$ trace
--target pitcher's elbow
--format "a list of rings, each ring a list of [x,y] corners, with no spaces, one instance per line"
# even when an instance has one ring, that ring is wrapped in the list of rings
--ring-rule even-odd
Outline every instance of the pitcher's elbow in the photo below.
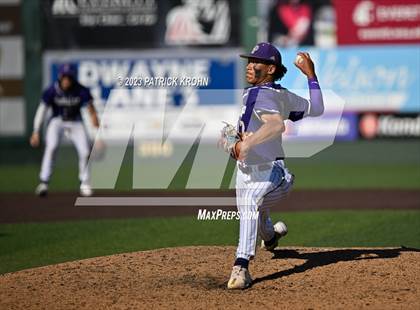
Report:
[[[277,125],[277,133],[280,135],[285,132],[286,128],[284,123],[281,123]]]
[[[310,116],[317,117],[323,115],[325,108],[324,110],[324,106],[319,106],[321,107],[313,108],[310,112]]]

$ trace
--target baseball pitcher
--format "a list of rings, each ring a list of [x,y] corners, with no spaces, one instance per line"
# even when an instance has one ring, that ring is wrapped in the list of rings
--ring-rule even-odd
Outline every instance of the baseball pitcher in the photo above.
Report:
[[[35,114],[33,132],[30,138],[30,143],[32,147],[38,147],[40,143],[40,137],[39,132],[45,116],[46,112],[50,108],[52,111],[52,116],[47,126],[45,138],[45,148],[42,161],[41,170],[39,175],[40,183],[37,187],[35,193],[40,196],[45,196],[48,191],[48,185],[52,172],[56,152],[64,133],[70,139],[78,152],[79,165],[80,194],[83,196],[92,196],[92,191],[89,181],[89,172],[86,166],[90,150],[90,146],[86,130],[82,122],[81,109],[87,107],[92,122],[94,127],[98,128],[99,124],[97,114],[92,101],[92,97],[90,91],[79,83],[76,78],[76,70],[72,65],[64,64],[59,69],[58,79],[43,92],[42,99]]]
[[[248,287],[253,283],[248,268],[249,262],[255,255],[258,233],[262,240],[262,248],[272,252],[278,244],[278,240],[287,233],[287,226],[281,221],[273,225],[269,215],[270,206],[278,204],[279,200],[287,195],[293,184],[294,176],[285,166],[282,145],[282,134],[285,130],[285,120],[298,121],[307,116],[320,116],[324,111],[324,107],[322,95],[315,73],[314,65],[308,53],[298,53],[295,63],[296,67],[308,78],[310,101],[291,92],[274,82],[281,79],[287,71],[282,62],[280,53],[271,43],[260,43],[255,46],[250,54],[240,56],[249,60],[246,69],[246,81],[252,85],[244,90],[242,110],[237,127],[227,124],[222,131],[222,143],[225,149],[237,162],[236,196],[237,208],[241,215],[257,212],[258,217],[247,217],[241,216],[239,242],[236,253],[236,258],[228,284],[228,289],[243,289]]]

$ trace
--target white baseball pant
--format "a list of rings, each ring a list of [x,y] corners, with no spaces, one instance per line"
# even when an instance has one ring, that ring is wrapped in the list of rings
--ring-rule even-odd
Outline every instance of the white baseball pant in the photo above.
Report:
[[[46,144],[43,156],[40,174],[40,180],[43,182],[48,182],[51,176],[55,160],[56,151],[64,134],[71,140],[77,151],[79,162],[79,179],[81,183],[87,183],[89,180],[89,171],[87,167],[87,163],[90,150],[87,133],[82,121],[64,121],[59,117],[53,117],[50,121],[47,127],[45,138],[45,142]]]
[[[249,260],[255,256],[257,237],[258,233],[263,240],[268,241],[274,237],[274,228],[269,213],[270,207],[278,203],[281,199],[285,197],[291,189],[293,184],[293,177],[285,167],[283,160],[278,160],[271,163],[273,169],[268,169],[263,171],[259,171],[256,164],[248,166],[252,171],[249,173],[245,173],[238,168],[236,182],[236,196],[238,210],[241,214],[259,211],[258,217],[240,217],[240,230],[239,241],[236,256],[238,258],[243,258]]]

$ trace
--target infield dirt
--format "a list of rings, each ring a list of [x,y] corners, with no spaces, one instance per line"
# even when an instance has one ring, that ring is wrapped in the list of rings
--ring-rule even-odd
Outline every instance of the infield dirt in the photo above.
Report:
[[[0,276],[0,309],[102,309],[106,308],[127,309],[258,309],[358,309],[362,308],[377,309],[420,309],[420,250],[405,248],[279,248],[273,253],[258,250],[256,259],[249,265],[254,281],[252,288],[241,291],[227,291],[226,286],[234,256],[235,247],[203,247],[171,248],[115,255],[89,259],[25,270]]]

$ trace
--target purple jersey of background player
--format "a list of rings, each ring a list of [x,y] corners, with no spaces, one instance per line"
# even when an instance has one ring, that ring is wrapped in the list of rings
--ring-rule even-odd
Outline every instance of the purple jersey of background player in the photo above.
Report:
[[[288,119],[294,122],[300,120],[309,114],[311,103],[315,106],[319,106],[322,101],[322,97],[317,79],[313,78],[308,80],[310,95],[310,101],[291,92],[279,85],[272,82],[244,89],[243,100],[243,107],[239,122],[238,129],[241,131],[253,132],[257,131],[262,124],[261,115],[266,114],[278,113],[282,116],[284,120]],[[279,137],[254,146],[250,151],[245,161],[248,164],[254,164],[272,161],[280,158],[284,159],[284,152],[282,146],[282,137]]]
[[[64,91],[60,88],[58,80],[45,90],[42,97],[42,100],[47,106],[52,108],[53,117],[61,116],[64,121],[77,121],[81,120],[81,108],[87,105],[93,99],[89,90],[89,89],[83,86],[75,81],[71,88],[67,91]]]

